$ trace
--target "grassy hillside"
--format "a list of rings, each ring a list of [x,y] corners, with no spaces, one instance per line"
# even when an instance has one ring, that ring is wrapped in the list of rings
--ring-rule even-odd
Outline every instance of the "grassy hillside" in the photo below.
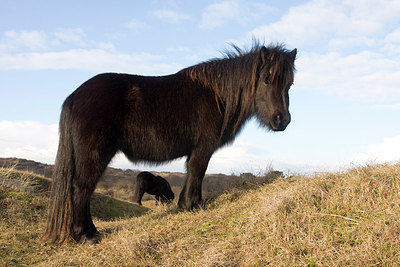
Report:
[[[346,173],[332,174],[328,173],[307,177],[278,178],[268,184],[254,188],[235,189],[221,195],[208,203],[207,209],[194,212],[181,212],[175,207],[145,205],[148,209],[141,210],[134,204],[123,202],[129,208],[123,212],[104,216],[93,210],[95,223],[104,237],[101,243],[95,246],[84,246],[71,243],[61,247],[40,243],[40,235],[43,230],[45,218],[46,195],[21,192],[0,183],[0,265],[25,265],[34,264],[43,266],[56,265],[115,266],[225,266],[229,265],[260,266],[270,265],[275,266],[382,266],[400,265],[400,164],[391,165],[370,166],[353,170]],[[91,206],[102,211],[110,209],[114,204],[100,201]]]

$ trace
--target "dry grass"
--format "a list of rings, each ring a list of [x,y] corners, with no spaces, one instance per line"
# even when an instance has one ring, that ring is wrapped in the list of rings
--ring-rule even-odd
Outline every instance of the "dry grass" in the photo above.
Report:
[[[47,197],[43,195],[38,195],[32,194],[32,189],[38,189],[36,181],[38,180],[37,176],[30,173],[21,172],[13,170],[0,168],[0,266],[9,266],[22,264],[26,265],[45,260],[46,256],[47,250],[42,248],[40,240],[40,233],[38,230],[38,225],[43,225],[46,212]]]
[[[338,174],[322,174],[311,177],[295,177],[288,179],[278,179],[269,184],[253,189],[236,189],[222,195],[209,203],[207,209],[194,212],[180,212],[173,206],[150,206],[151,210],[136,216],[108,221],[97,218],[95,223],[104,236],[103,242],[93,247],[71,244],[61,247],[43,246],[38,239],[43,228],[45,199],[25,193],[16,193],[0,186],[1,224],[0,254],[7,257],[0,257],[0,265],[29,264],[62,266],[66,265],[103,266],[263,266],[387,266],[400,265],[400,165],[391,165],[369,166]],[[31,207],[40,207],[33,211]]]

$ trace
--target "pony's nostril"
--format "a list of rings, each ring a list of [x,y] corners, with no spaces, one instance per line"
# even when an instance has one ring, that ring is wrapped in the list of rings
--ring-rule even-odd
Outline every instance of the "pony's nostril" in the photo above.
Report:
[[[290,121],[290,114],[287,115],[280,112],[275,112],[272,118],[272,120],[270,126],[275,131],[282,131],[286,128]]]
[[[279,113],[277,114],[275,114],[274,119],[274,123],[276,126],[280,125],[281,121],[281,114]]]

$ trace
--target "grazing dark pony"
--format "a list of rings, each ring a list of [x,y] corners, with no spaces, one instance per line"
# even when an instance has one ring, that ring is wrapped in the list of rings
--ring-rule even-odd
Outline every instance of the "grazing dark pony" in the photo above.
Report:
[[[100,235],[92,221],[90,210],[90,199],[100,178],[110,161],[118,151],[122,151],[131,162],[148,162],[156,164],[186,156],[187,177],[179,197],[178,206],[183,209],[191,210],[202,204],[202,181],[211,157],[217,149],[232,142],[247,120],[255,116],[261,124],[274,131],[284,131],[290,120],[288,91],[294,80],[296,49],[290,52],[280,45],[267,47],[256,44],[247,52],[235,47],[236,52],[228,52],[224,58],[215,59],[186,68],[172,75],[155,77],[109,73],[98,75],[85,82],[66,99],[62,107],[59,130],[60,137],[50,198],[49,211],[44,239],[61,243],[71,238],[79,242],[97,243]]]
[[[168,181],[160,176],[156,176],[149,172],[142,172],[137,175],[136,180],[136,185],[134,195],[132,200],[136,202],[140,205],[142,205],[141,201],[144,193],[149,193],[147,194],[155,195],[157,203],[159,202],[164,203],[170,203],[174,198],[174,194],[172,190]]]

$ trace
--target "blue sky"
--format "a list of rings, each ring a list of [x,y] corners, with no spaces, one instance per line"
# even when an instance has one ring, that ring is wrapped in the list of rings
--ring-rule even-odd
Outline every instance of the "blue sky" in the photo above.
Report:
[[[173,73],[183,68],[221,55],[233,43],[243,48],[251,47],[252,36],[266,43],[285,43],[288,49],[298,48],[295,82],[290,91],[290,107],[292,122],[284,132],[274,133],[259,127],[256,121],[250,121],[232,146],[216,151],[209,165],[208,173],[235,173],[246,172],[261,173],[271,167],[288,173],[341,170],[369,162],[391,162],[400,160],[400,8],[400,0],[333,1],[248,1],[240,0],[220,1],[115,1],[111,4],[107,1],[22,1],[0,1],[0,157],[20,157],[48,163],[54,163],[58,139],[57,125],[62,101],[82,83],[94,75],[104,72],[120,72],[147,75],[161,75]],[[119,154],[111,164],[117,167],[164,171],[184,171],[184,158],[161,166],[133,165]]]

